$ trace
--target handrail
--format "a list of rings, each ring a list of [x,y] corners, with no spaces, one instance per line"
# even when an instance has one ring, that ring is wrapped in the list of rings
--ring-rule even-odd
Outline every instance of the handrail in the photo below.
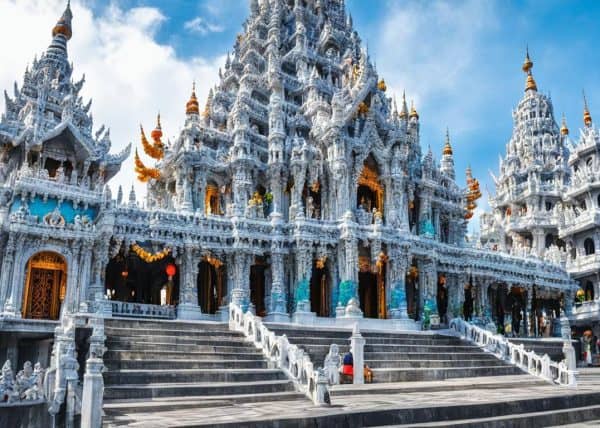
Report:
[[[261,349],[266,358],[278,368],[282,369],[294,382],[297,388],[305,394],[314,404],[323,406],[330,405],[330,396],[327,377],[324,368],[315,369],[313,363],[308,355],[296,345],[290,344],[285,334],[278,336],[264,325],[261,318],[256,316],[249,311],[244,313],[240,306],[234,303],[229,304],[229,330],[243,332],[247,339],[253,343],[257,349]]]
[[[576,377],[577,371],[569,369],[567,361],[563,360],[559,362],[552,361],[547,354],[541,356],[532,351],[526,351],[523,344],[516,344],[512,343],[502,335],[493,333],[471,324],[460,318],[456,318],[450,321],[450,328],[458,332],[461,337],[478,345],[487,351],[492,353],[501,359],[515,365],[530,374],[560,385],[573,387],[576,386]]]

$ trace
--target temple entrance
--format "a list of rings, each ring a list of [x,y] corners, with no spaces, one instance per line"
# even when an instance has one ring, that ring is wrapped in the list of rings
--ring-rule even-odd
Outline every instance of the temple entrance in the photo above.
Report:
[[[409,318],[416,320],[418,319],[419,307],[419,295],[417,286],[418,276],[418,270],[417,266],[413,264],[407,271],[405,283],[406,285],[407,311]]]
[[[202,312],[209,314],[215,314],[219,308],[223,303],[223,299],[225,292],[225,271],[224,264],[219,260],[215,258],[207,256],[199,263],[199,267],[197,280],[198,294],[198,302]]]
[[[135,244],[128,249],[121,249],[117,255],[109,261],[106,270],[105,292],[109,299],[119,301],[158,305],[177,305],[179,300],[179,271],[172,256],[168,250],[164,249],[156,253],[152,253]]]
[[[507,290],[506,286],[502,284],[494,284],[489,286],[488,291],[488,299],[490,306],[492,319],[496,325],[499,333],[504,334],[505,330],[504,326],[505,322],[505,313]]]
[[[527,325],[526,291],[521,287],[512,287],[510,292],[507,297],[507,302],[511,317],[511,330],[513,338],[514,337],[528,336]]]
[[[316,259],[313,265],[310,287],[311,307],[311,311],[322,317],[328,317],[330,312],[330,281],[329,270],[324,259]]]
[[[357,196],[357,208],[361,208],[369,213],[373,212],[374,207],[382,216],[383,214],[384,189],[379,179],[379,171],[375,160],[372,155],[369,155],[365,161],[358,181]]]
[[[369,268],[370,266],[368,258],[360,258],[364,260],[358,261],[361,268],[359,272],[359,285],[358,289],[360,304],[364,317],[373,318],[385,319],[387,315],[386,312],[385,287],[385,261],[377,262],[377,273],[373,273]]]
[[[65,259],[59,254],[52,252],[42,252],[34,255],[28,260],[22,311],[23,318],[57,320],[59,317],[61,305],[65,297],[66,293],[67,265]]]
[[[255,262],[250,269],[250,299],[256,310],[256,315],[261,316],[261,317],[266,315],[265,303],[265,272],[267,265],[264,257],[256,257]]]
[[[439,275],[437,288],[436,301],[439,316],[442,323],[448,323],[447,316],[448,297],[447,288],[447,281],[445,275]]]

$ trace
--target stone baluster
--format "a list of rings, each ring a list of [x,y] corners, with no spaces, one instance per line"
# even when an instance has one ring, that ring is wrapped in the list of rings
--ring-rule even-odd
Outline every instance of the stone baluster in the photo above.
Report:
[[[351,350],[353,358],[353,384],[364,384],[364,374],[363,370],[364,364],[364,346],[366,341],[361,334],[359,330],[358,323],[355,322],[351,338]]]
[[[102,373],[104,366],[103,360],[105,335],[104,334],[104,327],[102,318],[95,318],[90,320],[93,326],[93,330],[90,339],[90,351],[89,356],[86,362],[86,370],[84,376],[81,409],[81,427],[98,428],[102,427],[102,413],[104,386]]]

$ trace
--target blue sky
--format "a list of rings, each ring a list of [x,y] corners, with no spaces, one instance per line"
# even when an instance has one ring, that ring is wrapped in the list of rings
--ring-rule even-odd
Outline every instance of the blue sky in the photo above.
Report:
[[[483,185],[493,190],[487,170],[498,171],[498,154],[503,154],[512,128],[511,110],[523,95],[525,76],[520,69],[527,44],[534,63],[533,73],[540,91],[551,94],[557,119],[566,114],[572,137],[576,137],[582,122],[582,89],[586,91],[592,116],[600,119],[600,51],[597,47],[600,36],[600,2],[559,0],[530,1],[484,0],[346,0],[347,8],[380,73],[388,84],[388,93],[400,95],[405,88],[408,100],[414,99],[421,118],[421,140],[424,152],[430,144],[437,158],[441,152],[446,126],[450,129],[459,183],[464,183],[464,170],[469,163]],[[137,140],[137,123],[143,122],[150,126],[155,111],[161,110],[172,136],[183,123],[182,106],[189,94],[190,80],[197,79],[201,98],[217,80],[217,71],[248,13],[248,0],[112,0],[72,0],[75,17],[71,55],[78,73],[86,72],[89,97],[94,96],[95,116],[114,128],[113,139],[116,148]],[[30,43],[21,38],[22,48],[0,53],[0,62],[12,64],[0,72],[0,85],[4,88],[13,85],[5,74],[20,80],[26,62],[47,45],[47,21],[51,25],[62,10],[63,0],[0,0],[0,12],[6,7],[9,14],[0,14],[0,38],[13,37],[19,22],[17,14],[24,11],[24,20],[43,26],[39,36],[29,31]],[[87,33],[107,27],[119,28],[117,41]],[[110,49],[120,50],[119,43],[129,50],[117,58],[110,59]],[[118,179],[128,186],[131,176],[128,172]],[[94,58],[95,46],[101,44],[96,52],[106,52],[104,57]],[[119,92],[111,92],[111,86],[120,87]]]

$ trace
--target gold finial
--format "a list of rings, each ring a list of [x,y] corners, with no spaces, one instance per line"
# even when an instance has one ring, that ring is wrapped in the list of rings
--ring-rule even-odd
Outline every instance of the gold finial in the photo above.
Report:
[[[561,135],[565,136],[569,134],[569,130],[567,126],[566,119],[564,114],[563,112],[561,126],[560,131]]]
[[[527,74],[530,72],[533,67],[533,63],[530,58],[528,50],[528,48],[527,46],[526,53],[526,57],[522,66],[522,70]]]
[[[52,31],[52,36],[55,37],[59,34],[61,34],[68,40],[70,40],[72,36],[72,13],[70,7],[70,0],[67,3],[66,8],[61,17],[57,22]]]
[[[157,124],[155,129],[151,132],[151,136],[153,140],[159,140],[162,136],[163,135],[161,126],[161,122],[160,113],[158,113],[157,118]]]
[[[586,127],[590,127],[592,123],[592,118],[588,108],[587,100],[585,94],[586,93],[583,93],[584,103],[584,111],[583,118],[584,124]]]
[[[450,143],[450,139],[448,127],[446,131],[446,136],[445,145],[443,151],[443,155],[452,155],[453,153],[453,151]]]
[[[408,112],[405,94],[405,91],[403,91],[402,100],[402,105],[401,110],[399,116],[400,118],[404,119],[408,116]]]
[[[532,90],[537,91],[537,86],[531,71],[533,67],[533,63],[529,55],[528,49],[527,47],[526,57],[522,66],[522,69],[527,75],[525,91]]]
[[[387,87],[384,79],[382,78],[378,83],[378,89],[381,91],[385,92],[387,89]]]
[[[414,106],[414,102],[411,101],[411,109],[409,117],[412,118],[416,118],[417,120],[419,119],[419,115]]]
[[[186,105],[186,114],[199,114],[199,104],[196,96],[195,89],[195,80],[193,83],[192,93],[190,98]]]

